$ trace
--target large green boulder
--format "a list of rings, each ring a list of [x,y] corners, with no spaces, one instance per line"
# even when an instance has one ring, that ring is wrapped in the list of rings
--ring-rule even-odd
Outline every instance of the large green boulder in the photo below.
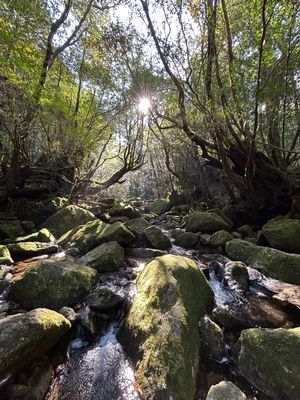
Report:
[[[152,247],[157,249],[164,250],[170,249],[172,245],[170,240],[167,235],[164,234],[158,227],[154,226],[149,226],[144,232],[145,237]]]
[[[262,269],[263,274],[286,282],[298,285],[300,284],[300,255],[287,253],[283,252],[279,250],[267,247],[258,246],[248,241],[237,239],[227,242],[225,247],[227,255],[232,259],[242,261],[250,265],[255,268],[256,267]]]
[[[268,221],[262,228],[262,236],[266,239],[270,246],[281,250],[293,253],[300,253],[300,220],[284,218],[277,218]]]
[[[239,341],[240,348],[237,365],[240,373],[244,376],[255,386],[264,392],[274,400],[299,400],[300,386],[300,328],[288,329],[283,329],[250,329],[242,331]]]
[[[179,246],[185,249],[191,249],[195,247],[197,245],[198,241],[198,237],[195,233],[191,232],[183,232],[176,237],[174,243],[177,246]]]
[[[193,400],[195,395],[199,359],[200,341],[198,326],[198,319],[213,308],[213,293],[203,273],[198,267],[195,262],[185,257],[170,255],[159,257],[147,264],[137,279],[137,294],[134,298],[130,311],[119,332],[119,338],[131,356],[138,362],[136,373],[138,384],[142,392],[142,399],[156,399]]]
[[[39,308],[26,313],[16,314],[0,319],[0,372],[1,376],[16,372],[28,366],[36,359],[42,356],[50,350],[58,341],[71,327],[70,322],[62,315],[54,311],[41,308]]]
[[[96,220],[98,221],[92,221],[86,224],[73,235],[68,239],[72,247],[75,247],[83,254],[103,243],[114,241],[118,242],[121,245],[126,245],[130,243],[135,237],[131,231],[121,222],[116,222],[113,224],[108,224],[102,221]]]
[[[226,219],[226,220],[220,215],[214,212],[202,211],[196,211],[188,216],[186,227],[186,230],[195,233],[199,232],[206,233],[213,233],[222,230],[228,231],[232,228],[232,224]]]
[[[37,242],[50,243],[55,241],[55,239],[51,232],[46,228],[44,228],[40,230],[40,231],[32,233],[28,235],[19,237],[11,241],[11,243],[28,242]]]
[[[150,223],[148,221],[143,218],[134,218],[125,223],[125,224],[130,231],[134,233],[133,234],[137,236],[141,236],[148,227],[150,227]]]
[[[167,199],[160,199],[155,201],[150,204],[149,209],[150,213],[155,213],[153,214],[161,215],[165,213],[171,209],[172,205]]]
[[[124,262],[124,250],[117,242],[113,241],[113,242],[104,243],[98,246],[86,254],[81,258],[81,262],[85,265],[94,268],[99,272],[106,272],[117,271],[123,266]]]
[[[10,253],[8,248],[6,246],[2,245],[0,245],[0,265],[9,265],[13,264],[13,260]]]
[[[110,207],[109,213],[111,217],[126,217],[130,219],[134,218],[138,218],[142,216],[139,210],[131,204],[122,202],[115,204],[111,209]]]
[[[50,243],[36,242],[18,242],[20,243],[16,243],[8,244],[8,248],[10,252],[13,257],[19,259],[23,259],[44,254],[51,254],[57,252],[58,248],[58,246],[54,244]]]
[[[45,307],[54,309],[58,309],[64,306],[71,305],[75,303],[85,296],[96,283],[98,278],[98,274],[96,270],[91,268],[82,266],[70,261],[52,260],[42,260],[35,263],[30,269],[26,271],[24,275],[12,285],[8,298],[18,303],[26,309],[32,309],[38,307]]]
[[[52,232],[53,232],[56,237],[60,237],[71,229],[75,228],[76,226],[85,224],[96,219],[95,215],[89,211],[80,207],[74,205],[70,205],[64,208],[63,208],[50,217],[43,223],[43,227],[47,228]]]
[[[210,240],[210,245],[214,247],[223,246],[229,241],[233,239],[233,236],[228,232],[224,230],[220,230],[211,235]]]

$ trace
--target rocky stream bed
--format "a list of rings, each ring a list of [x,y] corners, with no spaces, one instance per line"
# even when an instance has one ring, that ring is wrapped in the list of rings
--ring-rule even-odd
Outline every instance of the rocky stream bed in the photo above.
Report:
[[[232,221],[218,212],[199,211],[189,214],[183,209],[168,210],[165,203],[158,202],[148,209],[142,205],[109,205],[108,215],[93,213],[76,206],[63,207],[40,225],[40,230],[14,239],[4,238],[0,247],[1,280],[0,323],[0,399],[51,400],[134,400],[140,399],[206,400],[299,400],[300,386],[300,318],[300,255],[287,251],[284,238],[277,243],[269,223],[265,235],[257,245],[258,234],[249,225],[235,230]],[[295,231],[294,220],[287,220]]]

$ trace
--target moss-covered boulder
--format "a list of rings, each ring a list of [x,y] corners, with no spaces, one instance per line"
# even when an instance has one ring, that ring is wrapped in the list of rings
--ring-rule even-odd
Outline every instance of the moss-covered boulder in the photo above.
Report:
[[[212,386],[211,386],[207,395],[206,400],[246,400],[247,398],[246,396],[236,385],[229,381],[222,381],[217,384]]]
[[[142,216],[139,210],[134,206],[130,203],[121,202],[114,205],[109,211],[109,215],[112,217],[126,217],[130,219],[134,218],[138,218]]]
[[[125,223],[125,224],[130,231],[134,233],[133,234],[137,236],[141,236],[148,227],[150,227],[150,223],[148,221],[143,218],[134,218]]]
[[[50,217],[43,223],[43,227],[47,228],[52,232],[53,232],[55,236],[60,237],[71,229],[75,228],[76,226],[85,224],[96,219],[95,215],[89,211],[80,207],[74,205],[70,205],[64,208],[63,208]]]
[[[8,248],[6,246],[2,245],[0,245],[0,265],[9,265],[13,264],[13,260],[10,253]]]
[[[220,361],[222,360],[226,353],[225,348],[225,344],[222,329],[213,321],[207,316],[204,316],[201,321],[199,329],[200,329],[201,348],[203,357],[206,358],[215,360]]]
[[[229,241],[233,239],[233,236],[228,232],[224,230],[219,230],[221,231],[216,232],[210,236],[210,245],[214,247],[225,246],[225,244]]]
[[[240,351],[239,352],[237,365],[240,372],[245,377],[255,386],[264,392],[274,400],[298,400],[300,391],[300,328],[292,329],[249,329],[243,331],[239,340]]]
[[[161,215],[165,213],[171,209],[172,205],[167,199],[160,199],[155,201],[150,204],[149,209],[150,213],[155,213],[153,214]]]
[[[40,230],[40,231],[29,234],[25,236],[18,237],[11,241],[10,240],[11,243],[30,242],[35,242],[50,243],[55,241],[55,239],[51,232],[46,228],[44,228]]]
[[[85,296],[96,283],[98,278],[98,274],[96,270],[88,267],[81,266],[69,261],[51,260],[43,260],[37,262],[18,280],[13,284],[9,293],[9,299],[18,303],[26,309],[32,309],[38,307],[42,307],[58,309],[64,306],[71,305],[78,301]]]
[[[234,260],[240,260],[254,267],[261,268],[263,273],[264,274],[273,278],[281,280],[290,283],[298,285],[300,284],[300,255],[287,253],[272,248],[259,246],[247,241],[238,239],[235,239],[226,243],[226,252],[229,257]]]
[[[275,218],[277,219],[269,220],[262,228],[262,236],[266,239],[270,246],[281,250],[293,253],[300,253],[300,220],[284,218]]]
[[[121,305],[124,300],[124,298],[107,287],[101,287],[96,289],[90,294],[89,294],[86,300],[88,305],[93,309],[100,311],[104,311],[108,310],[113,309]]]
[[[177,246],[179,246],[185,249],[190,249],[195,248],[198,242],[198,237],[195,233],[191,232],[183,232],[176,237],[174,243]]]
[[[86,254],[81,258],[81,262],[85,265],[94,268],[99,272],[106,272],[117,271],[123,266],[124,262],[124,250],[117,242],[113,241],[98,246]]]
[[[72,247],[76,247],[81,253],[85,253],[99,245],[103,243],[114,241],[118,242],[121,245],[126,245],[130,243],[135,237],[131,231],[123,224],[120,222],[116,222],[113,224],[108,224],[102,221],[96,220],[98,221],[92,221],[88,223],[78,230],[74,235],[69,238],[69,242],[71,243]]]
[[[34,242],[18,242],[20,243],[16,243],[8,244],[8,248],[12,256],[17,259],[23,259],[44,254],[52,254],[58,251],[58,246],[55,244],[50,243]]]
[[[236,229],[236,232],[240,234],[243,238],[246,237],[256,237],[257,234],[256,233],[253,228],[249,225],[246,224]]]
[[[232,224],[231,224],[220,215],[214,212],[210,212],[196,211],[188,216],[187,220],[186,229],[188,231],[196,233],[198,232],[207,233],[213,233],[222,230],[228,231],[232,228]]]
[[[147,240],[151,246],[148,247],[151,247],[156,248],[161,250],[165,250],[170,249],[172,245],[170,240],[167,235],[164,234],[158,227],[154,226],[149,226],[144,232],[144,234]]]
[[[25,232],[21,224],[21,222],[16,220],[17,221],[4,222],[0,223],[0,240],[2,240],[14,238],[25,234]]]
[[[161,256],[166,255],[166,251],[161,250],[157,249],[147,248],[142,247],[144,248],[128,248],[126,252],[126,253],[128,256],[140,259],[150,259]]]
[[[249,274],[246,266],[243,262],[239,261],[230,261],[225,264],[225,269],[224,280],[227,284],[232,290],[239,290],[244,291],[248,290],[249,286]]]
[[[13,315],[0,319],[0,371],[1,377],[20,370],[31,364],[33,360],[42,356],[51,349],[64,334],[70,329],[71,325],[69,321],[62,315],[54,311],[46,309],[41,308],[25,313]]]
[[[139,386],[142,392],[142,398],[148,400],[155,399],[194,400],[199,358],[200,340],[198,326],[198,320],[213,307],[213,293],[203,273],[193,261],[185,257],[166,255],[149,262],[137,279],[137,294],[134,298],[129,314],[120,331],[119,338],[135,361],[139,361],[136,373]]]

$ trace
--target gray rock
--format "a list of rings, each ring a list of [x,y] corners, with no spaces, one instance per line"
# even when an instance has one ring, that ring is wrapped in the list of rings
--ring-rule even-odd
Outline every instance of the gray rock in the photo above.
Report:
[[[203,356],[215,360],[220,361],[224,358],[225,354],[225,345],[224,340],[223,333],[220,327],[207,316],[204,316],[201,321],[199,326],[200,331],[201,347]]]
[[[107,272],[116,271],[120,269],[124,264],[124,250],[117,242],[113,241],[113,242],[104,243],[90,251],[86,254],[80,259],[83,264],[96,269],[99,272]]]
[[[154,226],[149,226],[144,232],[144,234],[146,238],[152,247],[162,250],[166,250],[170,248],[171,248],[172,245],[170,240],[158,227]]]
[[[91,308],[99,311],[103,311],[112,309],[117,307],[122,304],[123,300],[125,299],[121,296],[113,292],[110,288],[106,287],[102,287],[95,289],[87,298],[87,303],[90,307]]]
[[[229,381],[222,381],[217,384],[212,386],[211,386],[207,395],[206,400],[246,400],[247,398],[246,396],[236,385]]]
[[[195,233],[199,232],[206,233],[213,233],[222,230],[228,231],[232,228],[232,224],[231,224],[226,220],[216,213],[210,212],[196,211],[188,216],[186,227],[186,230]]]

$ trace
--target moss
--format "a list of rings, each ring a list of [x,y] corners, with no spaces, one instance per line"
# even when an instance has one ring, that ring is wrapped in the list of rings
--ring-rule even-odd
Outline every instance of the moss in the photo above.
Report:
[[[221,231],[216,232],[211,236],[210,241],[211,246],[215,246],[216,247],[221,246],[225,246],[225,244],[229,241],[233,239],[233,236],[228,232],[223,230],[219,230]]]
[[[138,293],[135,297],[127,321],[127,327],[133,340],[139,348],[139,352],[142,356],[138,365],[137,374],[144,398],[150,399],[155,398],[155,393],[167,393],[175,400],[190,400],[194,398],[195,392],[195,376],[197,369],[200,342],[198,330],[198,321],[204,313],[212,308],[213,300],[213,294],[202,272],[192,260],[178,256],[168,255],[160,257],[149,263],[138,277],[137,286]]]
[[[172,245],[170,240],[158,227],[154,226],[151,226],[146,229],[145,228],[144,234],[147,240],[150,244],[153,247],[161,250],[165,250],[170,249]]]
[[[279,250],[266,247],[261,247],[244,240],[236,239],[226,243],[226,252],[231,259],[242,261],[255,267],[260,267],[265,275],[290,283],[300,285],[300,255],[286,253]]]
[[[131,204],[129,203],[122,202],[114,205],[109,211],[109,213],[111,217],[117,217],[124,216],[130,218],[137,218],[141,217],[141,214],[139,210]]]
[[[294,253],[300,253],[300,239],[299,241],[300,233],[300,221],[292,219],[284,218],[279,218],[268,221],[262,228],[262,234],[271,246],[276,248],[282,250]]]
[[[300,391],[300,362],[300,328],[292,329],[249,329],[242,332],[239,342],[240,350],[238,360],[238,369],[251,383],[262,390],[274,400],[298,400]]]
[[[174,244],[183,248],[188,249],[195,247],[198,241],[198,236],[194,233],[190,232],[186,232],[182,231],[184,232],[180,234],[175,238]]]
[[[7,247],[3,245],[0,245],[0,265],[3,264],[7,265],[11,265],[13,262],[11,255]]]
[[[119,269],[123,266],[124,262],[124,249],[116,242],[108,242],[96,247],[81,258],[81,262],[88,266],[95,268],[99,272],[106,272],[115,271]]]
[[[221,216],[216,213],[212,212],[207,212],[197,211],[188,216],[186,230],[195,233],[199,232],[206,233],[213,233],[222,230],[229,231],[233,225],[230,223]]]
[[[166,199],[160,199],[151,203],[150,207],[149,208],[150,212],[155,214],[160,215],[165,213],[170,210],[171,206],[171,203]]]

